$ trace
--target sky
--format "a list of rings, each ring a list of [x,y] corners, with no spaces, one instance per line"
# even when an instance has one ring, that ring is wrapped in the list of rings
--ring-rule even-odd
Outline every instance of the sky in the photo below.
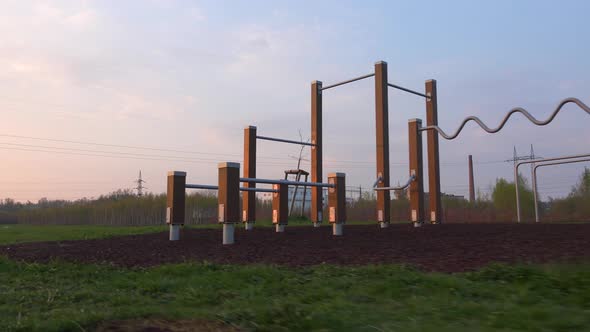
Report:
[[[119,189],[132,188],[140,170],[149,192],[165,193],[166,173],[172,170],[186,171],[188,183],[216,184],[218,161],[242,162],[244,126],[257,125],[259,135],[296,139],[310,137],[310,83],[318,79],[326,85],[373,72],[374,62],[387,61],[389,82],[423,92],[426,79],[438,80],[439,126],[452,133],[466,115],[479,116],[489,127],[496,127],[509,109],[523,106],[537,118],[546,119],[561,99],[575,96],[590,105],[590,60],[586,14],[590,9],[589,1],[177,1],[155,0],[133,1],[43,1],[1,0],[0,32],[0,197],[34,202],[41,198],[62,199],[92,198]],[[520,155],[528,154],[532,143],[536,154],[545,158],[590,152],[590,116],[570,104],[548,126],[538,127],[516,114],[499,134],[488,134],[471,122],[456,140],[440,142],[442,192],[468,195],[467,160],[469,153],[474,157],[476,187],[482,195],[488,194],[496,178],[513,178],[512,154],[515,146]],[[369,188],[375,180],[375,106],[372,78],[324,91],[324,172],[346,172],[348,185]],[[420,97],[389,89],[391,183],[405,183],[408,176],[407,119],[425,117],[425,101]],[[258,145],[258,177],[283,178],[283,170],[296,167],[297,146],[260,141]],[[539,189],[542,198],[566,196],[587,163],[540,168]]]

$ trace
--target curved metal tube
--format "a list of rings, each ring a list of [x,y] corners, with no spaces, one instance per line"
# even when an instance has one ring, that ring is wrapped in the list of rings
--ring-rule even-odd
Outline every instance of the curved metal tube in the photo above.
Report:
[[[423,127],[419,131],[435,130],[445,139],[450,140],[455,139],[460,133],[468,121],[475,121],[482,129],[489,133],[495,133],[501,130],[513,113],[521,113],[530,121],[534,124],[540,126],[544,126],[551,122],[563,107],[565,105],[569,103],[574,103],[587,113],[590,114],[590,108],[585,104],[576,98],[566,98],[560,102],[548,119],[543,121],[537,119],[523,108],[519,107],[513,109],[508,112],[500,124],[497,128],[490,128],[482,121],[478,117],[472,116],[465,118],[455,133],[451,135],[446,134],[441,128],[435,125]]]
[[[401,190],[405,189],[416,179],[415,175],[410,176],[410,177],[405,185],[397,187],[386,187],[374,188],[375,191],[382,191]]]

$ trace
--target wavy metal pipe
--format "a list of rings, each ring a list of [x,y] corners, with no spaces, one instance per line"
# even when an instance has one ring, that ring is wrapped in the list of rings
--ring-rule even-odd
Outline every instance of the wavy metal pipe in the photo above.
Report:
[[[547,120],[541,121],[537,119],[524,109],[520,107],[510,110],[497,128],[491,129],[480,119],[474,116],[470,116],[464,119],[462,123],[454,134],[450,135],[446,134],[440,127],[434,125],[420,128],[419,131],[435,130],[445,139],[450,140],[454,139],[459,135],[466,124],[470,121],[474,121],[484,130],[489,133],[495,133],[501,130],[513,113],[521,113],[530,121],[534,124],[540,126],[544,126],[551,122],[563,107],[565,105],[569,103],[574,103],[587,113],[590,114],[590,107],[589,107],[577,98],[566,98],[559,103],[557,107]]]

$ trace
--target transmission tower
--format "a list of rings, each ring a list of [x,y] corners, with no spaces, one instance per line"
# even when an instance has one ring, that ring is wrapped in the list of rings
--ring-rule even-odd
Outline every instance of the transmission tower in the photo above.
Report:
[[[143,186],[144,185],[142,184],[147,182],[142,179],[142,174],[140,169],[138,179],[133,182],[137,185],[134,189],[137,190],[137,194],[140,198],[143,194],[143,190],[148,188]]]

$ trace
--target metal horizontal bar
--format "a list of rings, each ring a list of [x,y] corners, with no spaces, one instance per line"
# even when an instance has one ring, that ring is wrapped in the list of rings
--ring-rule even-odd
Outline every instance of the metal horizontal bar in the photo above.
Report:
[[[308,182],[293,181],[285,180],[260,179],[258,178],[240,178],[240,182],[258,183],[271,184],[283,184],[300,186],[319,187],[327,187],[332,188],[336,185],[326,183]]]
[[[191,184],[187,184],[186,183],[185,188],[190,189],[203,189],[214,190],[218,190],[218,186],[208,185]],[[240,191],[262,192],[269,192],[273,193],[278,191],[277,190],[262,188],[252,188],[242,187],[241,186]]]
[[[187,184],[186,183],[185,188],[190,189],[205,189],[214,190],[218,190],[218,186],[209,185],[191,184]]]
[[[386,191],[397,190],[401,190],[405,189],[415,180],[415,176],[412,175],[408,180],[406,184],[402,186],[394,187],[384,187],[374,188],[375,191]]]
[[[590,159],[579,159],[575,160],[570,160],[557,162],[547,163],[543,163],[535,165],[535,169],[536,169],[540,167],[556,165],[569,164],[583,162],[590,162]]]
[[[261,188],[253,188],[242,187],[241,186],[240,191],[260,192],[264,192],[273,193],[278,192],[278,190],[269,189]]]
[[[325,90],[342,85],[357,81],[362,80],[367,78],[372,77],[376,74],[372,73],[370,74],[364,75],[359,77],[344,81],[330,85],[326,86],[321,88],[322,91]]]
[[[423,97],[427,99],[431,99],[430,98],[428,95],[412,90],[394,84],[388,83],[388,86],[404,91],[409,93],[417,95]]]
[[[315,146],[315,144],[305,142],[290,140],[275,138],[263,136],[256,136],[257,139],[272,141],[287,143],[294,144],[310,146]]]
[[[583,158],[590,157],[590,154],[581,154],[577,155],[572,155],[560,157],[550,158],[546,158],[529,160],[520,162],[516,164],[515,168],[517,171],[519,167],[523,164],[538,163],[542,163],[551,161],[555,161],[573,159]]]

